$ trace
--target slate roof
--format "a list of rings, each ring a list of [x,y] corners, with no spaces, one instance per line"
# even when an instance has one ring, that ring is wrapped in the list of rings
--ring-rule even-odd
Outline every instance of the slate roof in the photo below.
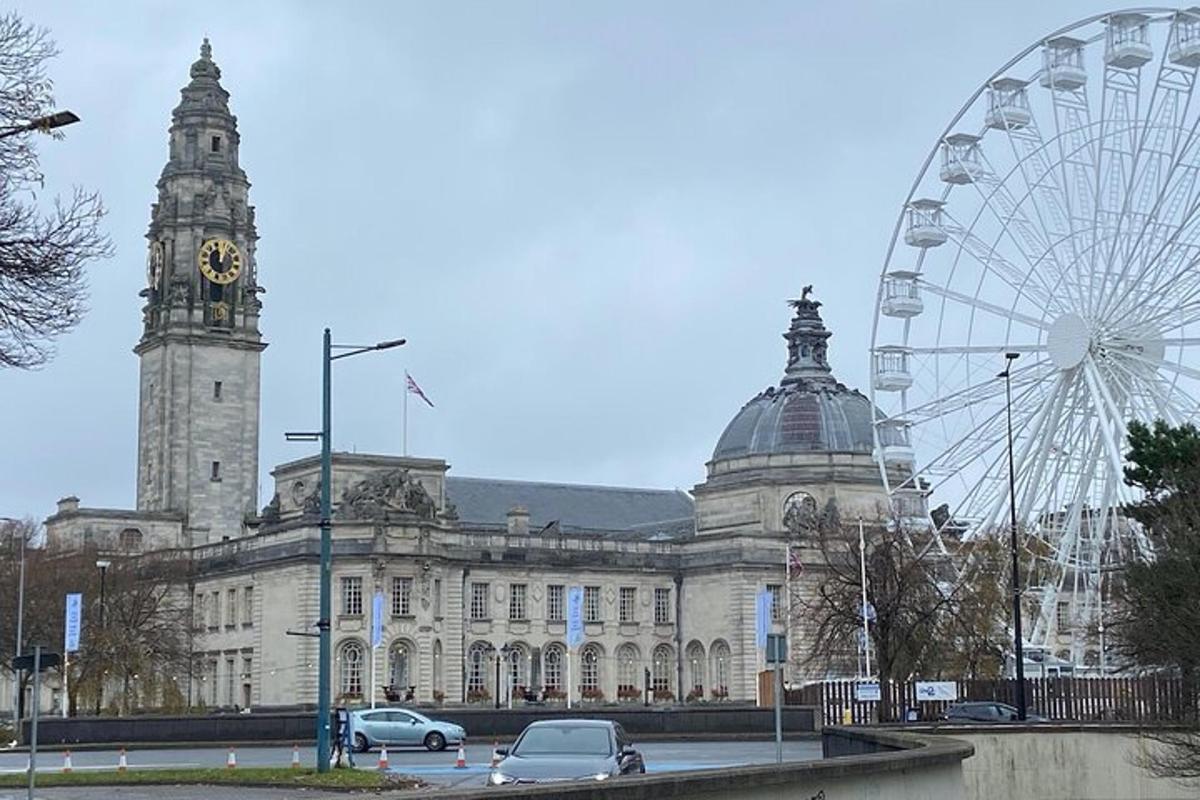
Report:
[[[555,520],[562,530],[627,531],[648,537],[666,531],[673,533],[694,528],[694,499],[685,491],[534,482],[494,479],[446,476],[446,491],[450,501],[455,504],[461,523],[506,525],[508,511],[515,505],[524,506],[530,513],[529,530],[536,532]]]

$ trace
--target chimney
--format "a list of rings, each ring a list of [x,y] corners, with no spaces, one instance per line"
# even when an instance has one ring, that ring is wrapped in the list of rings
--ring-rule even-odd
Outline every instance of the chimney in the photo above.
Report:
[[[529,532],[529,511],[524,506],[516,505],[511,508],[507,513],[507,530],[510,535],[526,536]]]
[[[72,495],[60,499],[57,503],[57,512],[61,513],[78,511],[80,506],[80,501],[78,497]]]

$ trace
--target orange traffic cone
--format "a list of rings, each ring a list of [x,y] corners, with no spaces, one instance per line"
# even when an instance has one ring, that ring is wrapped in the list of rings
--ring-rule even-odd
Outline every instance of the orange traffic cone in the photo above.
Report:
[[[498,766],[500,759],[498,751],[498,739],[494,739],[494,745],[490,765],[493,769]]]
[[[127,761],[126,749],[122,747],[119,751],[119,755],[117,771],[122,773],[126,771],[128,766]]]
[[[294,770],[300,768],[300,759],[298,745],[294,743],[291,762],[291,766]]]
[[[381,745],[380,753],[378,763],[378,769],[388,771],[388,757],[386,747],[386,745]]]
[[[66,750],[64,754],[64,760],[62,770],[63,773],[72,773],[72,763],[70,750]]]
[[[226,765],[227,769],[232,769],[236,768],[236,760],[235,749],[231,746],[228,751],[227,761]]]
[[[462,769],[466,769],[465,750],[465,736],[463,741],[460,741],[460,744],[457,753],[455,768]]]

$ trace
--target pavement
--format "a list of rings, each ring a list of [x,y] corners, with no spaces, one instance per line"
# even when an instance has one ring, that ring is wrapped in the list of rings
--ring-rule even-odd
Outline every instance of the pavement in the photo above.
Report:
[[[251,789],[238,787],[157,787],[37,788],[34,796],[43,800],[258,800],[345,800],[346,794],[304,790]],[[638,745],[646,762],[648,773],[675,772],[775,762],[774,741],[693,741],[649,742]],[[390,771],[416,776],[432,786],[419,794],[437,797],[437,787],[482,786],[490,767],[491,745],[473,744],[466,748],[466,769],[455,768],[456,751],[453,747],[437,754],[419,749],[388,750]],[[225,767],[228,750],[224,748],[177,748],[127,751],[129,769],[212,767]],[[238,766],[285,766],[291,763],[291,747],[248,747],[235,750]],[[75,772],[116,769],[117,751],[72,752],[72,764]],[[821,759],[821,745],[817,740],[784,741],[783,758],[788,761]],[[0,773],[23,773],[26,768],[26,753],[0,753]],[[61,749],[38,751],[38,772],[60,771],[63,758]],[[378,751],[354,756],[358,767],[369,769],[377,767]],[[26,790],[0,789],[0,800],[26,800]],[[315,762],[314,748],[299,748],[302,765]]]

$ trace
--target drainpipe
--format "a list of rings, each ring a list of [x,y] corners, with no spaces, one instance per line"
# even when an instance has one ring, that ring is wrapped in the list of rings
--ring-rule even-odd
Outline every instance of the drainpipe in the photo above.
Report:
[[[674,575],[675,593],[675,629],[676,651],[677,693],[676,702],[681,702],[686,695],[684,694],[683,645],[682,629],[683,625],[682,613],[683,609],[682,598],[682,592],[683,576],[682,572],[678,572]]]

